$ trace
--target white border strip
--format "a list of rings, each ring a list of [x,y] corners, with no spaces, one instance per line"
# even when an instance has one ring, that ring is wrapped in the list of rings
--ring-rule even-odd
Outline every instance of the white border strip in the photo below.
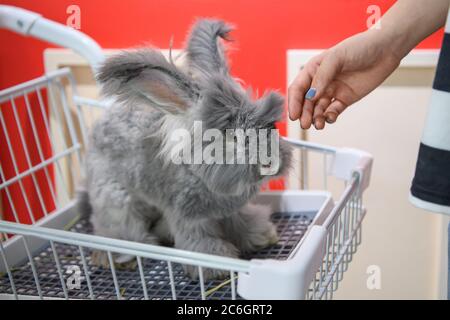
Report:
[[[417,198],[410,193],[409,196],[409,201],[415,206],[419,208],[437,213],[445,214],[450,216],[450,207],[446,206],[440,205],[422,200],[418,198]]]

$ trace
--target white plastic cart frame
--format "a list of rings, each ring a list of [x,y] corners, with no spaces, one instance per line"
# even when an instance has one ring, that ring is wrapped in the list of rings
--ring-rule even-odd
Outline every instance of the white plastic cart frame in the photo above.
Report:
[[[333,176],[344,181],[346,187],[336,203],[328,191],[291,190],[280,192],[269,192],[260,194],[255,201],[271,205],[273,212],[311,212],[315,213],[301,238],[282,260],[260,258],[247,260],[224,257],[79,233],[65,230],[67,225],[77,217],[74,207],[74,201],[68,194],[59,162],[69,157],[81,167],[87,130],[84,113],[87,108],[107,108],[104,103],[77,96],[76,84],[69,69],[62,69],[0,92],[0,108],[6,104],[13,109],[20,136],[20,142],[27,157],[28,169],[19,172],[12,145],[15,141],[11,141],[4,119],[0,111],[0,120],[7,142],[6,148],[11,155],[16,175],[7,178],[0,169],[0,190],[5,193],[14,213],[16,222],[0,221],[0,231],[7,238],[0,243],[0,272],[9,282],[9,288],[2,293],[0,284],[0,298],[29,298],[30,293],[23,290],[14,273],[15,268],[24,263],[29,266],[35,288],[34,297],[49,298],[41,284],[41,276],[37,266],[36,256],[46,245],[53,256],[54,268],[62,298],[72,298],[64,265],[64,259],[56,248],[68,244],[73,250],[82,267],[82,272],[91,299],[103,297],[95,292],[93,273],[90,269],[87,252],[93,249],[106,251],[110,262],[112,289],[119,300],[124,297],[112,256],[114,252],[136,257],[139,284],[142,288],[142,299],[156,298],[148,287],[154,280],[149,278],[144,259],[162,262],[171,299],[178,299],[178,277],[174,271],[177,264],[186,264],[199,267],[199,298],[206,299],[212,290],[207,290],[203,276],[204,267],[225,270],[231,272],[227,285],[231,288],[228,298],[263,299],[328,299],[332,297],[361,240],[361,223],[366,212],[362,205],[362,194],[369,184],[372,160],[370,155],[359,150],[336,148],[285,138],[289,143],[305,152],[317,152],[323,154],[324,167],[323,180],[325,189],[327,176]],[[74,50],[88,60],[93,69],[104,59],[101,49],[92,39],[77,31],[46,19],[35,13],[9,6],[0,6],[0,27],[31,36]],[[36,130],[32,120],[32,131],[39,150],[40,163],[32,165],[18,116],[16,102],[22,98],[29,114],[35,115],[40,112],[52,147],[52,158],[44,158]],[[34,181],[45,216],[38,221],[34,221],[33,210],[22,184],[24,177],[31,177]],[[68,131],[70,137],[58,149],[54,144],[54,135],[44,111],[43,90],[47,90],[50,110],[58,121],[58,132]],[[31,225],[21,224],[9,189],[15,184],[19,186],[30,213]],[[44,170],[56,209],[47,213],[35,176],[38,170]],[[56,191],[48,172],[50,166],[54,167],[54,179],[60,182]],[[62,86],[62,82],[69,83],[73,96],[67,96]],[[38,106],[30,105],[29,94],[35,94],[38,98]],[[60,200],[58,195],[65,193],[66,201]],[[81,130],[81,140],[76,133],[76,126]],[[75,105],[75,116],[70,110],[70,105]]]

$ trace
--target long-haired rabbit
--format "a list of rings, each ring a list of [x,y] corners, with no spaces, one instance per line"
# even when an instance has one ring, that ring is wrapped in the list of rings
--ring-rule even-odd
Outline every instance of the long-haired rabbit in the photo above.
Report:
[[[212,129],[224,134],[227,145],[235,140],[227,129],[258,130],[275,128],[274,124],[282,117],[283,97],[273,91],[255,101],[230,74],[222,42],[231,30],[230,26],[219,20],[205,19],[196,21],[187,40],[184,63],[181,67],[166,59],[158,50],[146,49],[125,52],[112,56],[100,67],[97,78],[102,87],[103,95],[115,98],[114,104],[93,127],[86,155],[86,188],[81,205],[92,210],[91,220],[96,235],[154,244],[173,244],[176,248],[236,258],[242,253],[252,251],[278,241],[276,231],[269,218],[270,208],[249,203],[266,180],[275,176],[261,174],[263,170],[272,164],[262,163],[258,155],[256,162],[236,163],[207,162],[177,163],[173,161],[173,149],[177,145],[172,133],[182,128],[193,137],[195,124],[200,122],[203,130]],[[289,165],[291,153],[290,147],[281,138],[275,175],[284,174]],[[223,271],[205,269],[205,278],[225,276]],[[197,268],[185,267],[192,277],[197,277]],[[246,138],[244,151],[250,151],[250,141]],[[201,141],[201,148],[205,147],[207,142]]]

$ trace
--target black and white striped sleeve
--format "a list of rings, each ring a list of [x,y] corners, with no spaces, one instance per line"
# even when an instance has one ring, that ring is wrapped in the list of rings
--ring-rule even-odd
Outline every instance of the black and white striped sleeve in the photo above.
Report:
[[[450,214],[450,10],[449,12],[441,50],[438,63],[427,117],[419,151],[415,174],[412,184],[410,196],[410,201],[415,205],[424,209],[441,213]]]

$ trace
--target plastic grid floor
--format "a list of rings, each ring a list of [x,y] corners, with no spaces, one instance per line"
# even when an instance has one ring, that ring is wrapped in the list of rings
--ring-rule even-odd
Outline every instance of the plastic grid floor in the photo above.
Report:
[[[254,258],[263,259],[286,259],[304,235],[316,212],[293,212],[289,213],[276,213],[271,216],[278,229],[279,240],[277,244],[261,250],[243,258],[248,259]],[[50,244],[33,257],[38,276],[41,292],[44,297],[65,298],[61,283]],[[167,262],[144,258],[142,262],[147,290],[149,299],[172,299],[172,295],[169,277]],[[66,284],[71,274],[67,273],[69,266],[77,266],[81,272],[80,289],[67,289],[69,298],[76,299],[90,299],[89,291],[86,280],[83,276],[83,267],[78,247],[59,243],[55,244]],[[117,299],[113,278],[110,269],[98,267],[91,264],[90,249],[83,248],[86,260],[93,293],[95,299]],[[116,268],[116,273],[122,299],[145,299],[138,268],[132,269],[120,269]],[[186,276],[181,265],[173,263],[172,267],[177,299],[201,299],[200,283]],[[15,267],[12,272],[16,289],[18,295],[39,296],[29,261],[20,266]],[[210,299],[231,299],[231,286],[229,282],[217,289],[222,284],[228,279],[209,281],[205,283],[205,292],[211,291],[205,298]],[[79,220],[71,230],[76,232],[89,233],[93,230],[87,220]],[[0,293],[13,294],[8,275],[0,275]]]

